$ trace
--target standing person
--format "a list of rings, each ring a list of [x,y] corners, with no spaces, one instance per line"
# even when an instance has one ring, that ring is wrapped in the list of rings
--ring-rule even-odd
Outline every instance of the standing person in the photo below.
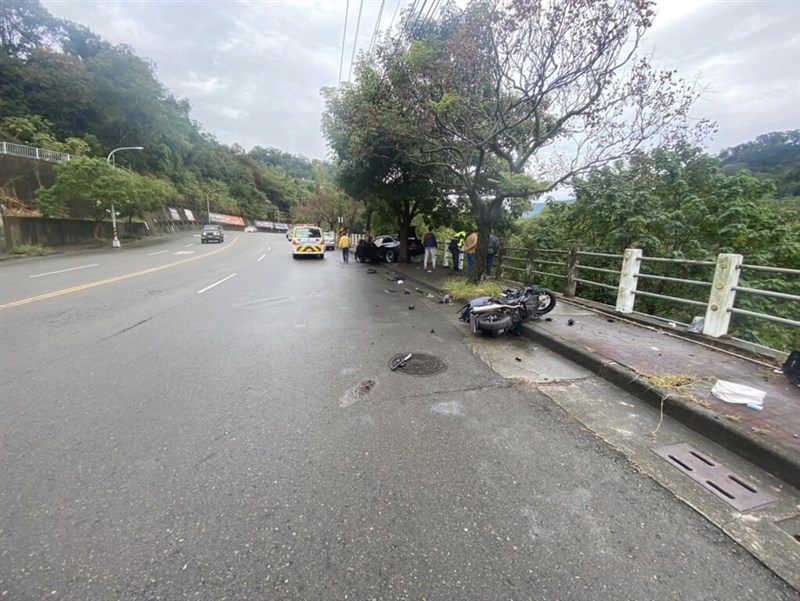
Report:
[[[494,235],[494,230],[491,230],[489,240],[487,253],[486,268],[486,276],[491,277],[494,256],[499,250],[500,245],[499,240],[495,234]]]
[[[464,250],[466,258],[466,275],[470,276],[474,264],[475,254],[478,242],[478,231],[474,231],[465,239]]]
[[[459,266],[460,252],[460,239],[457,233],[450,239],[449,243],[448,248],[452,256],[453,262],[453,272],[460,272]]]
[[[347,234],[347,231],[344,231],[340,237],[338,241],[338,246],[342,251],[343,263],[347,264],[349,261],[349,251],[351,243],[350,239]]]
[[[432,269],[436,269],[436,252],[438,244],[437,240],[433,232],[433,228],[429,227],[427,232],[423,238],[424,258],[423,265],[423,269],[427,270],[428,259],[431,258],[432,264]]]
[[[456,263],[456,271],[460,271],[463,269],[464,251],[464,247],[466,236],[467,236],[466,231],[463,230],[458,232],[454,235],[457,239],[457,247],[459,251],[459,262]]]

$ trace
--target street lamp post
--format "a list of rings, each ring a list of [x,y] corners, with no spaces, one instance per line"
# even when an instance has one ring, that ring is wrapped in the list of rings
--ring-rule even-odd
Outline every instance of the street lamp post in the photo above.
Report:
[[[112,248],[118,248],[121,246],[118,238],[118,234],[116,222],[116,216],[113,199],[111,201],[111,207],[112,229],[113,235]],[[136,147],[123,147],[117,148],[111,151],[108,156],[107,159],[108,164],[113,167],[112,160],[114,153],[121,150],[143,150],[144,147],[138,146]]]
[[[219,192],[219,189],[212,189],[207,191],[207,224],[211,224],[210,217],[210,194],[215,192]]]

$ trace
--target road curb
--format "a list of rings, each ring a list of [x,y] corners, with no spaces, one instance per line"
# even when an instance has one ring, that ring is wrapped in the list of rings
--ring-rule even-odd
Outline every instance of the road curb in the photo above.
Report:
[[[709,439],[721,445],[790,484],[800,482],[800,455],[785,447],[763,436],[750,432],[738,424],[701,405],[676,395],[667,389],[654,386],[633,370],[603,356],[589,351],[569,341],[542,331],[525,323],[522,330],[526,337],[569,359],[656,408],[675,419]]]

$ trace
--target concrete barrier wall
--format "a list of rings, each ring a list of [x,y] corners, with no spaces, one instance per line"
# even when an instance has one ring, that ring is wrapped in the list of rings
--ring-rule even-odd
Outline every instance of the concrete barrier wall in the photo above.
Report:
[[[5,247],[6,251],[16,245],[38,245],[50,247],[66,246],[87,243],[95,239],[96,224],[92,221],[86,220],[32,217],[13,216],[7,215],[2,218]],[[148,235],[148,230],[144,223],[134,223],[130,225],[125,222],[118,222],[119,238],[144,237]],[[113,236],[111,222],[102,222],[99,227],[97,234],[100,239],[111,240]]]

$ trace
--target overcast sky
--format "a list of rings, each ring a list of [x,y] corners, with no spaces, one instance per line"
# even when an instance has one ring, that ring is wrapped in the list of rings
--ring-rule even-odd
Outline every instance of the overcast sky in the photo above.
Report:
[[[323,103],[319,89],[337,85],[341,65],[342,79],[347,81],[354,45],[357,51],[368,49],[381,7],[381,0],[364,0],[356,38],[360,0],[350,0],[342,65],[341,58],[348,0],[241,0],[151,0],[147,1],[43,0],[42,4],[55,16],[83,24],[112,44],[127,44],[140,56],[155,63],[157,79],[177,98],[187,98],[192,106],[192,118],[224,144],[237,143],[248,150],[258,145],[318,159],[327,159],[327,149],[319,128]],[[718,122],[719,132],[707,145],[710,153],[741,143],[767,132],[800,128],[800,0],[658,0],[658,16],[641,49],[660,68],[677,69],[680,77],[697,79],[708,88],[692,114]],[[380,28],[385,29],[392,23],[398,0],[385,0]],[[400,10],[411,4],[411,0],[399,0]]]

